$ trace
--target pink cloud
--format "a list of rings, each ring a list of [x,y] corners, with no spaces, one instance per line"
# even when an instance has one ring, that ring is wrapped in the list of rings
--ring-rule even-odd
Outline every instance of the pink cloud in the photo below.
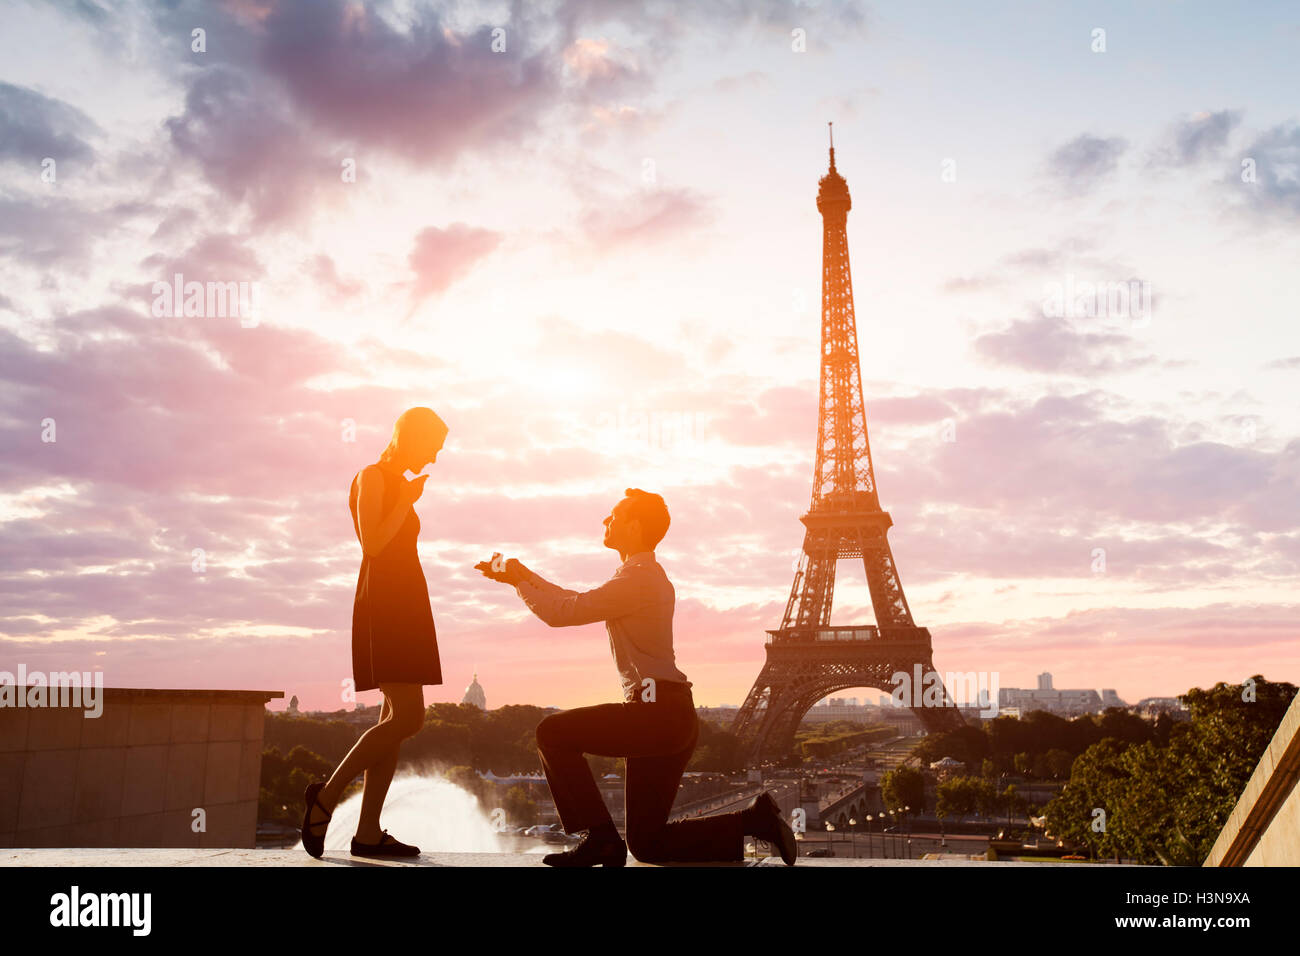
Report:
[[[415,275],[411,296],[412,308],[429,297],[444,291],[470,271],[476,263],[496,249],[502,239],[501,234],[460,223],[454,223],[444,229],[429,226],[416,235],[413,251],[409,255],[409,263]]]

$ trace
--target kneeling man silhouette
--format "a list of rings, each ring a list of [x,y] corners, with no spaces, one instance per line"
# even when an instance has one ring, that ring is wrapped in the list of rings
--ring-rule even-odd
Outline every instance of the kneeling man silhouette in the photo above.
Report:
[[[623,562],[608,582],[585,593],[558,587],[512,558],[498,571],[491,560],[474,565],[488,578],[511,585],[535,615],[553,628],[605,622],[623,690],[623,702],[577,708],[546,717],[535,733],[541,760],[565,832],[586,834],[574,849],[545,856],[544,862],[556,867],[625,866],[628,851],[641,862],[713,862],[742,860],[746,834],[775,844],[785,864],[793,864],[798,853],[794,836],[770,793],[760,793],[745,810],[667,822],[684,772],[698,740],[699,727],[689,681],[675,663],[671,636],[676,592],[653,552],[668,530],[670,518],[662,496],[630,487],[604,520],[604,545],[618,552]],[[603,801],[584,754],[626,757],[625,812],[627,842],[620,836]]]

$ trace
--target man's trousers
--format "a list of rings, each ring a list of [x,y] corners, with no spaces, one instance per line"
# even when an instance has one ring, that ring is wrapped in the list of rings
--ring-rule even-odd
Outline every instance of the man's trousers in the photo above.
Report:
[[[626,841],[633,856],[643,862],[671,862],[739,861],[743,859],[743,828],[740,811],[667,823],[682,776],[698,740],[699,726],[689,685],[659,681],[654,702],[633,701],[579,708],[548,716],[537,727],[536,736],[543,767],[565,832],[574,833],[612,821],[583,754],[626,757],[625,807]]]

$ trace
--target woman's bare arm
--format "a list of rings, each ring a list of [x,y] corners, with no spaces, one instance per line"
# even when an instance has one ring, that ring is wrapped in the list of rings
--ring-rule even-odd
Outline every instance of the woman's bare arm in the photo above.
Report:
[[[358,521],[362,547],[365,554],[372,557],[381,553],[402,526],[412,506],[422,492],[426,476],[421,476],[412,481],[401,480],[397,502],[387,515],[382,515],[384,479],[377,466],[371,465],[361,471],[358,480]]]

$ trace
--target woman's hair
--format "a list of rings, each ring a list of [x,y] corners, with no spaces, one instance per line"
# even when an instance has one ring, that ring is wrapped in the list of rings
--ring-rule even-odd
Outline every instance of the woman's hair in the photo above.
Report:
[[[449,431],[448,425],[429,407],[418,406],[405,410],[396,420],[390,441],[381,454],[380,459],[391,463],[398,448],[407,446],[413,443],[429,443],[438,438],[445,438]]]

